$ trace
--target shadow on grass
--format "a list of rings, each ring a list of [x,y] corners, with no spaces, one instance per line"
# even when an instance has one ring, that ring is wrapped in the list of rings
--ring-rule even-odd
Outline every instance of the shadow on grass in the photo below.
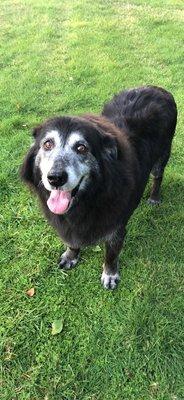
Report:
[[[183,221],[183,203],[182,199],[183,185],[183,181],[178,179],[173,182],[167,181],[164,185],[162,191],[162,203],[158,206],[152,206],[147,204],[148,192],[149,194],[148,187],[140,205],[133,215],[129,223],[127,236],[125,246],[125,252],[128,257],[129,261],[131,261],[138,257],[142,257],[146,260],[149,258],[155,262],[160,262],[162,257],[168,260],[166,262],[182,262],[182,257],[183,249],[182,245]]]

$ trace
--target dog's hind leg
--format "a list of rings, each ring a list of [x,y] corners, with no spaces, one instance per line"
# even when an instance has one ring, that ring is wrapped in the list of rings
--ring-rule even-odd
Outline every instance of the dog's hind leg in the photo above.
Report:
[[[59,263],[59,268],[66,269],[70,269],[74,267],[77,263],[78,262],[80,249],[75,249],[68,247],[67,246],[67,250],[61,255]]]
[[[103,285],[105,289],[115,289],[117,285],[119,280],[120,280],[118,262],[118,257],[123,245],[123,243],[126,232],[125,228],[123,227],[112,235],[105,243],[105,261],[103,265],[103,272],[101,278],[101,282]]]
[[[153,177],[153,182],[149,199],[148,198],[148,203],[152,205],[156,205],[160,204],[160,190],[164,172],[165,167],[169,159],[170,155],[170,147],[169,150],[165,151],[165,152],[162,157],[160,157],[153,167],[151,173]]]

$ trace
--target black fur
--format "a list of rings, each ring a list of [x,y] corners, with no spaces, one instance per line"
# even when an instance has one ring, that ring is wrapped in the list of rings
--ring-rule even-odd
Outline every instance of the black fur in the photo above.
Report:
[[[22,168],[22,178],[35,189],[42,202],[46,216],[50,222],[54,226],[65,243],[72,249],[68,254],[77,254],[82,246],[94,244],[104,240],[106,244],[106,252],[104,270],[109,277],[109,282],[104,283],[105,287],[115,288],[116,284],[112,277],[117,273],[118,266],[117,261],[123,242],[126,230],[126,224],[134,210],[138,206],[151,171],[154,177],[154,182],[150,202],[159,203],[159,190],[165,166],[170,155],[172,141],[176,125],[177,115],[176,105],[172,95],[163,89],[151,86],[147,86],[122,92],[114,97],[111,102],[106,104],[100,116],[86,115],[79,117],[58,117],[47,121],[34,130],[35,143],[28,153]],[[39,168],[35,166],[34,161],[39,148],[40,139],[49,128],[58,130],[63,135],[67,137],[72,130],[81,131],[89,143],[93,153],[99,165],[99,171],[92,170],[86,189],[78,192],[74,203],[70,210],[64,215],[56,215],[51,213],[46,204],[49,194],[47,190],[40,184],[41,178]]]

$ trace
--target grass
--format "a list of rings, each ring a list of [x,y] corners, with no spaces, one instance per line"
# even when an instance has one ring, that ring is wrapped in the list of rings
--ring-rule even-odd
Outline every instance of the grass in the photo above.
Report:
[[[1,115],[1,168],[0,172],[1,198],[0,210],[1,270],[0,307],[1,321],[1,399],[11,400],[184,400],[184,384],[183,287],[184,235],[183,178],[183,127],[184,123],[183,102],[183,71],[184,9],[182,0],[132,0],[128,1],[50,0],[1,0],[1,44],[0,55],[1,73],[0,77],[1,95],[0,101]],[[165,87],[174,94],[179,110],[179,118],[172,156],[162,188],[163,204],[158,208],[150,208],[146,203],[149,187],[141,204],[130,221],[125,247],[121,257],[121,282],[117,291],[111,292],[103,290],[99,281],[103,256],[103,251],[95,253],[92,248],[85,249],[79,266],[68,273],[58,271],[56,262],[61,250],[61,244],[56,234],[43,219],[38,204],[19,180],[18,170],[24,155],[31,142],[30,131],[33,126],[47,117],[56,114],[75,114],[87,111],[99,112],[104,102],[120,89],[144,84],[155,84]],[[50,333],[53,320],[61,318],[64,322],[62,333],[54,336]],[[35,287],[35,295],[30,299],[25,293],[30,287]]]

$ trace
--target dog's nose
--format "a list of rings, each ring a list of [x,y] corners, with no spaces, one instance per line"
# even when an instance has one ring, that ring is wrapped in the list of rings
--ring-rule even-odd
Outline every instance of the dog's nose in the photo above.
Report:
[[[67,181],[68,177],[68,175],[66,171],[63,171],[63,172],[59,174],[53,173],[49,173],[47,176],[47,178],[50,184],[51,185],[57,188],[64,185]]]

